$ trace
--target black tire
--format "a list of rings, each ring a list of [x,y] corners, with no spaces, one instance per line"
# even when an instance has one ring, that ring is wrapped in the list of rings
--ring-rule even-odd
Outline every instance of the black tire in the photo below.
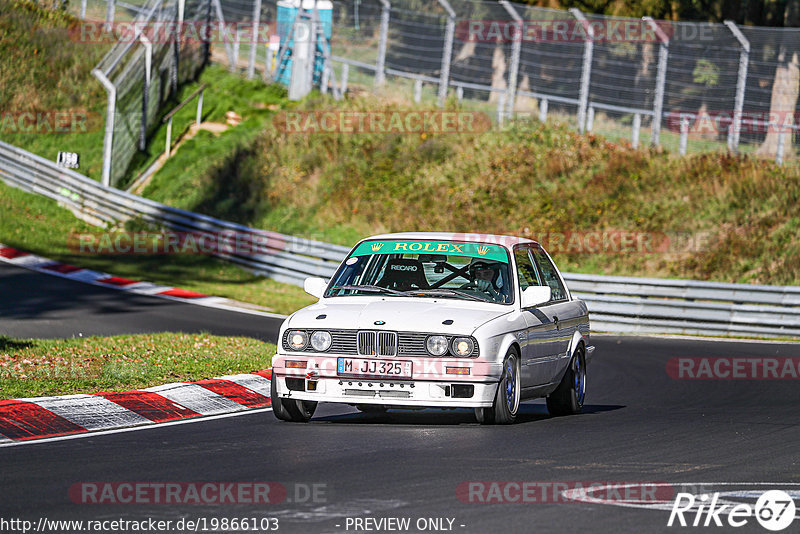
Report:
[[[581,346],[576,351],[558,387],[547,397],[546,401],[548,410],[551,415],[556,416],[572,415],[581,413],[585,399],[586,387],[586,367],[583,347]]]
[[[276,379],[274,371],[271,380],[271,386],[270,397],[274,415],[280,420],[292,422],[307,422],[313,415],[316,409],[317,403],[313,401],[304,401],[292,399],[285,399],[277,396]]]
[[[520,401],[520,382],[519,371],[520,367],[519,358],[516,350],[512,348],[507,354],[503,364],[503,375],[498,385],[492,408],[475,408],[476,419],[482,424],[513,424],[516,419]]]

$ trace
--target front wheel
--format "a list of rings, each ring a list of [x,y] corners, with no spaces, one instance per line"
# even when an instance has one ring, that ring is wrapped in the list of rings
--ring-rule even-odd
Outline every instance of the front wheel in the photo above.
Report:
[[[503,373],[491,408],[475,408],[476,419],[482,424],[511,424],[515,422],[520,400],[519,357],[514,349],[510,349],[504,361],[503,368]]]
[[[270,397],[274,415],[280,420],[292,422],[308,422],[316,410],[317,403],[313,401],[304,401],[293,399],[287,399],[281,398],[277,395],[276,380],[275,372],[272,373],[271,384]]]
[[[586,364],[583,349],[581,346],[575,353],[558,387],[546,399],[548,410],[552,416],[572,415],[580,413],[584,404],[586,389]]]

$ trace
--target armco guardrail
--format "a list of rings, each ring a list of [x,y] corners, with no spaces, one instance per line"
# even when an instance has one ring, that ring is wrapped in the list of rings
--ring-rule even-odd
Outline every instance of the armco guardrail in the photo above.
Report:
[[[800,337],[800,286],[772,286],[564,273],[572,293],[586,301],[590,311],[593,329],[597,331],[779,337]],[[131,218],[137,218],[176,231],[203,233],[228,233],[240,242],[253,243],[269,252],[261,254],[216,253],[217,256],[278,280],[299,285],[308,276],[330,277],[349,249],[345,247],[252,228],[171,207],[108,187],[78,173],[58,167],[52,162],[0,141],[0,177],[8,183],[23,189],[52,198],[82,214],[111,224]]]
[[[174,231],[229,235],[241,243],[254,245],[267,253],[214,253],[219,257],[283,282],[299,284],[308,276],[330,276],[349,248],[322,242],[256,229],[168,206],[103,185],[74,171],[58,167],[55,163],[0,141],[0,176],[5,181],[20,188],[55,199],[73,210],[107,223],[114,223],[132,218],[137,218]]]

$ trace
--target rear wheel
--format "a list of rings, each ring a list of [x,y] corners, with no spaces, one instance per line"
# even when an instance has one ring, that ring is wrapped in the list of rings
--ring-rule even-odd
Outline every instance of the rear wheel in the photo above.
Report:
[[[551,415],[557,416],[577,414],[581,412],[584,403],[586,390],[586,367],[583,347],[581,346],[575,353],[566,372],[556,390],[547,397],[547,407]]]
[[[511,424],[515,422],[520,400],[519,356],[513,348],[508,352],[503,365],[503,375],[499,383],[492,408],[475,408],[476,419],[482,424]]]
[[[271,383],[270,397],[274,415],[281,420],[292,422],[307,422],[313,415],[316,409],[317,403],[313,401],[304,401],[293,399],[288,399],[280,398],[277,394],[276,381],[276,377],[273,371]]]

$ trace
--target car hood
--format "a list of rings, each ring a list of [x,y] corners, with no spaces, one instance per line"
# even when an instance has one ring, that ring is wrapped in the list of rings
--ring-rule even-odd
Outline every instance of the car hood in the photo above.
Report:
[[[320,329],[364,329],[402,331],[433,332],[448,334],[470,334],[478,327],[493,319],[512,312],[512,306],[507,306],[466,301],[422,299],[355,297],[339,297],[324,300],[319,303],[300,310],[291,316],[287,324],[287,328]],[[443,324],[444,321],[452,321],[452,324]]]

